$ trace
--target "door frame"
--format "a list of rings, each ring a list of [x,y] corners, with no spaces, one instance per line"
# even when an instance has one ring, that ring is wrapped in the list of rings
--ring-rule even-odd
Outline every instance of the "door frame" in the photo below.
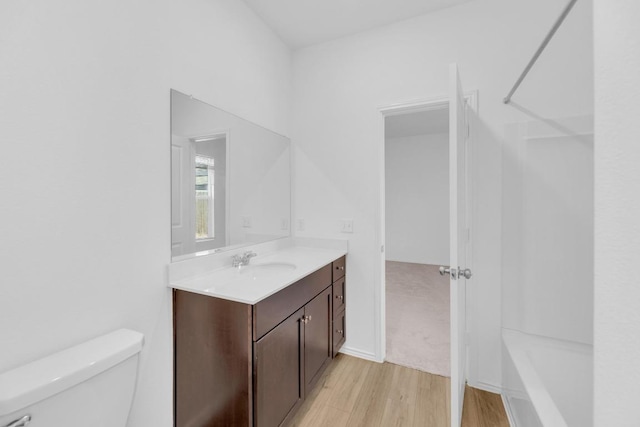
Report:
[[[379,139],[377,145],[379,162],[378,167],[378,203],[376,215],[376,234],[375,239],[380,256],[374,284],[375,352],[375,360],[381,363],[385,361],[386,355],[386,295],[385,262],[386,254],[385,241],[386,237],[385,186],[386,179],[385,168],[385,119],[388,117],[418,112],[438,110],[449,106],[449,96],[439,96],[433,98],[402,102],[379,107],[380,117]],[[476,209],[476,200],[473,179],[477,155],[474,117],[477,117],[478,105],[478,90],[465,92],[465,100],[467,104],[467,120],[469,127],[469,134],[466,153],[467,159],[466,163],[467,213],[467,222],[469,233],[469,242],[466,253],[467,261],[466,268],[474,269],[473,264],[473,250],[472,246],[474,230],[474,213]],[[471,337],[477,337],[477,333],[470,336],[469,332],[475,329],[469,319],[476,316],[467,316],[467,364],[464,375],[468,378],[470,355],[476,355],[477,349],[477,343]],[[474,299],[474,286],[467,289],[465,308],[468,314],[474,305],[467,302]]]

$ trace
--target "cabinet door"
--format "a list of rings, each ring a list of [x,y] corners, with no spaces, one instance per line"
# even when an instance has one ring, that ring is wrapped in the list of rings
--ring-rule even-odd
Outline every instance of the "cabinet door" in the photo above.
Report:
[[[174,386],[175,400],[175,427],[205,426],[231,426],[246,427],[252,425],[251,413],[253,408],[251,364],[254,344],[251,335],[251,306],[240,303],[180,290],[173,290],[174,328]]]
[[[300,351],[303,347],[303,327],[302,318],[304,314],[304,309],[300,309],[259,340],[254,343],[254,384],[255,400],[254,411],[255,427],[266,427],[279,426],[294,409],[302,402],[303,396],[302,366],[304,365],[304,354]]]
[[[331,335],[332,305],[331,298],[332,294],[330,286],[308,303],[305,307],[305,345],[304,349],[305,357],[305,390],[310,390],[320,377],[324,369],[332,358]]]

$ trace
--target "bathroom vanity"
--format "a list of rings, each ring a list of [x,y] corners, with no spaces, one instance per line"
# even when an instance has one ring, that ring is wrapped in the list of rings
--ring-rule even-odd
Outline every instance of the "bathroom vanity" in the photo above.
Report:
[[[171,90],[171,248],[172,262],[169,266],[169,285],[173,290],[174,344],[174,425],[179,427],[226,426],[270,427],[287,424],[345,341],[345,269],[346,241],[291,237],[291,200],[290,143],[289,139],[191,96]]]
[[[345,286],[346,282],[345,251],[311,248],[291,248],[266,257],[259,257],[246,267],[236,268],[228,267],[173,283],[175,418],[175,426],[246,426],[267,427],[287,424],[345,341]]]

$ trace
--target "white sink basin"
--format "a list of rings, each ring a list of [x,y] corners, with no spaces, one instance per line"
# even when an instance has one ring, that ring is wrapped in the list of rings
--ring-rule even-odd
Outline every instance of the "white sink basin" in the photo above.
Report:
[[[282,262],[269,262],[265,263],[254,264],[249,266],[252,269],[260,271],[261,270],[269,270],[267,271],[276,270],[283,270],[283,271],[296,269],[296,265],[292,263]]]
[[[251,265],[245,267],[240,270],[240,274],[249,276],[255,279],[269,276],[277,274],[283,272],[294,270],[296,269],[296,265],[291,263],[281,262],[268,262],[264,263],[249,264]]]

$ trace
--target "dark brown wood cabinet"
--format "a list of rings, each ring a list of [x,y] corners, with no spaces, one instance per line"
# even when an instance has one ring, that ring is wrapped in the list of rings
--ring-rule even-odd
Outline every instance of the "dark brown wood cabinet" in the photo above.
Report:
[[[332,281],[334,282],[341,278],[345,276],[346,270],[346,257],[342,257],[332,263],[332,277],[333,277]]]
[[[345,256],[337,260],[254,305],[249,305],[181,290],[174,289],[174,417],[176,427],[242,426],[273,427],[287,424],[345,341]]]
[[[333,320],[333,346],[332,357],[335,357],[340,349],[344,343],[346,339],[345,311],[335,314]]]
[[[344,311],[345,305],[345,299],[346,295],[345,291],[346,285],[346,281],[343,276],[333,283],[332,287],[334,298],[333,302],[334,306],[333,309],[334,313],[339,313],[340,311]]]
[[[306,309],[302,308],[289,317],[260,339],[254,343],[254,379],[255,419],[254,426],[277,426],[291,414],[304,399],[303,380],[304,376],[304,360],[300,350],[304,348],[304,329],[303,316]]]
[[[333,282],[332,286],[333,300],[333,306],[332,311],[333,315],[332,322],[332,340],[333,342],[332,357],[335,357],[346,340],[346,325],[345,321],[346,295],[346,278],[345,274],[346,258],[343,257],[332,263],[332,274]]]
[[[174,421],[176,426],[243,426],[252,425],[252,415],[253,407],[251,381],[253,372],[251,368],[253,344],[250,333],[251,327],[251,306],[235,302],[184,291],[174,290],[173,297],[174,324]]]
[[[308,394],[319,379],[326,366],[333,358],[332,339],[332,288],[328,287],[305,306],[304,348],[305,374],[305,394]]]

